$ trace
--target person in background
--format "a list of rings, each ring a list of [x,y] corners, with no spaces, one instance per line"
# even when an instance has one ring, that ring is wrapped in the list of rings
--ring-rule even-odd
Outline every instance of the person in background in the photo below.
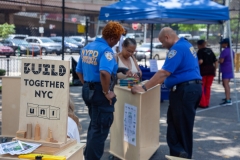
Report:
[[[198,40],[197,42],[198,50],[197,54],[198,56],[198,60],[200,67],[200,73],[202,77],[202,83],[203,81],[202,88],[202,95],[199,106],[201,108],[205,108],[209,107],[210,96],[211,90],[211,86],[215,75],[218,62],[215,55],[211,49],[206,47],[206,41],[204,40]]]
[[[112,47],[114,53],[118,53],[122,51],[122,44],[126,37],[127,32],[128,32],[126,28],[124,28],[124,33],[122,34],[118,43]]]
[[[125,41],[128,30],[125,28],[124,27],[125,32],[121,35],[118,46],[119,48],[119,52],[122,52],[123,44],[122,46],[124,39]]]
[[[129,77],[133,77],[140,78],[142,75],[142,73],[138,65],[136,60],[133,55],[136,49],[136,45],[137,45],[135,40],[131,38],[127,38],[123,41],[122,46],[122,51],[119,53],[118,54],[117,59],[118,63],[118,67],[121,68],[125,68],[129,70],[124,74],[121,72],[120,71],[117,75],[118,79],[123,79]]]
[[[68,115],[68,120],[67,131],[67,135],[69,138],[77,140],[78,143],[80,143],[80,137],[79,132],[82,128],[79,122],[79,118],[76,116],[74,112],[75,112],[75,107],[73,102],[70,96],[69,100]]]
[[[170,151],[170,155],[172,156],[191,159],[192,155],[193,141],[193,131],[194,121],[196,113],[196,108],[198,107],[201,97],[202,92],[201,81],[202,78],[200,74],[197,56],[197,54],[191,44],[183,38],[179,39],[176,33],[172,29],[168,27],[164,27],[159,34],[159,41],[161,42],[163,47],[169,49],[165,62],[161,70],[155,73],[153,77],[143,85],[135,85],[130,89],[133,94],[140,92],[144,92],[158,84],[164,83],[167,88],[172,88],[169,97],[169,105],[167,115],[167,142]]]
[[[113,90],[115,79],[111,79],[111,77],[116,77],[118,65],[117,67],[116,55],[113,52],[112,47],[116,45],[124,31],[123,27],[117,22],[110,21],[103,29],[101,38],[98,38],[93,42],[84,47],[81,51],[79,60],[76,69],[79,78],[83,85],[82,90],[82,97],[85,103],[88,108],[90,118],[90,122],[87,133],[87,140],[86,147],[84,152],[84,156],[85,160],[100,160],[103,154],[104,150],[104,143],[109,133],[109,130],[113,122],[114,105],[116,101],[116,97]]]
[[[219,60],[220,66],[220,70],[222,73],[222,81],[225,92],[225,98],[224,98],[222,103],[219,104],[221,105],[232,105],[232,102],[230,96],[230,84],[229,86],[230,79],[234,78],[234,72],[232,64],[231,53],[230,46],[230,42],[228,38],[224,38],[220,43],[222,48],[224,48],[220,55]],[[234,51],[232,51],[233,57],[234,60]]]

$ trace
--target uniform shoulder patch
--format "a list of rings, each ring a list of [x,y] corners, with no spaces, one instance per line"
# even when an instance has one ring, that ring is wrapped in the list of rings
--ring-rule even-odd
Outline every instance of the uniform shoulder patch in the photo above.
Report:
[[[108,61],[109,59],[109,61],[113,59],[113,53],[109,51],[106,51],[104,54],[107,59]]]
[[[177,51],[175,50],[170,50],[168,53],[167,57],[169,58],[167,59],[170,59],[174,57],[177,53]]]

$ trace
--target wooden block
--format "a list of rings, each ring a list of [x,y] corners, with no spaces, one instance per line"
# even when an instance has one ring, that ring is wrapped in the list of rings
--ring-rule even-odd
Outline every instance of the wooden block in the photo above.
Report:
[[[26,138],[26,131],[17,131],[16,136],[19,138]]]
[[[27,134],[26,138],[29,139],[33,138],[32,137],[32,124],[30,123],[31,124],[27,124]]]
[[[190,159],[181,158],[167,155],[165,155],[165,159],[166,158],[169,160],[188,160]]]
[[[37,123],[35,127],[34,140],[38,140],[37,141],[41,139],[41,134],[40,130],[41,132],[40,125]]]

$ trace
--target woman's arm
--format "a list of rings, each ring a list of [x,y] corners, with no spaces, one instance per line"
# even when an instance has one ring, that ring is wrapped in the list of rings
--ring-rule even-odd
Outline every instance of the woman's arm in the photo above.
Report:
[[[133,59],[135,65],[140,75],[140,77],[142,77],[142,73],[141,69],[140,69],[136,59],[134,56],[131,56]]]
[[[225,62],[224,61],[224,58],[219,58],[218,62],[221,63]]]

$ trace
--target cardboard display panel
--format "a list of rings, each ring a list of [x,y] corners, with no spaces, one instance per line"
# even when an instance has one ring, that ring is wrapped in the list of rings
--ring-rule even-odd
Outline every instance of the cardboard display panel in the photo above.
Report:
[[[38,59],[22,59],[21,81],[20,104],[19,131],[27,131],[27,124],[32,124],[32,137],[37,142],[39,138],[41,140],[45,140],[48,138],[49,128],[52,132],[52,136],[55,141],[59,143],[66,143],[67,137],[67,122],[69,99],[69,80],[70,74],[69,61],[46,60]]]
[[[2,129],[1,127],[2,132],[1,136],[4,137],[15,137],[19,127],[19,123],[20,97],[20,88],[21,84],[20,81],[20,77],[1,77],[2,79],[2,124]]]
[[[159,139],[160,131],[159,127],[160,111],[160,99],[159,101],[160,93],[160,85],[155,86],[144,93],[140,93],[133,95],[128,87],[122,87],[117,85],[114,89],[117,96],[117,101],[115,105],[114,121],[111,127],[110,136],[110,153],[119,158],[123,160],[131,160],[135,159],[140,160],[145,160],[150,158],[159,147]]]

